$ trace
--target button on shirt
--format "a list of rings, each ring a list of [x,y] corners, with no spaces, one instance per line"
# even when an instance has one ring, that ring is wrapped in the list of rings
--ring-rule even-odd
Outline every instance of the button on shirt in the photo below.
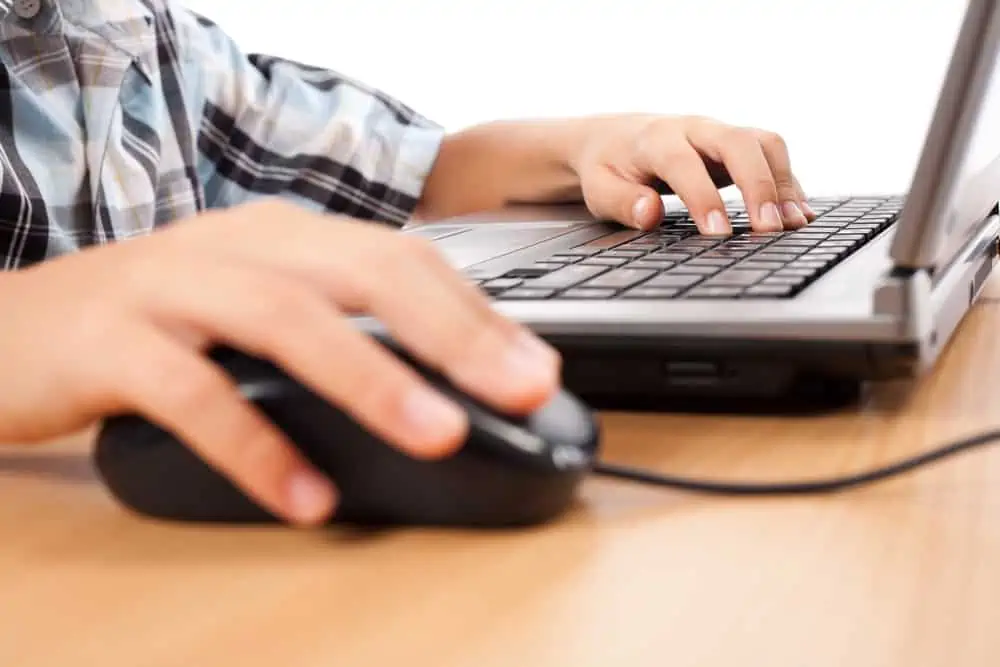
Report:
[[[150,233],[155,228],[211,208],[229,207],[264,197],[280,197],[310,209],[399,225],[411,217],[443,137],[443,129],[392,97],[338,73],[270,56],[243,53],[219,26],[169,0],[0,0],[0,257],[8,271],[86,247]]]

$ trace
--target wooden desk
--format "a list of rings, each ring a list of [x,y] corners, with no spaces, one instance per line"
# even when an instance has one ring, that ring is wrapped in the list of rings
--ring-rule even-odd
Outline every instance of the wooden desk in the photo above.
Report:
[[[970,454],[895,481],[838,496],[790,499],[714,499],[600,480],[585,485],[582,508],[556,525],[512,535],[412,530],[363,537],[277,528],[211,528],[159,524],[131,516],[115,505],[90,473],[84,439],[26,451],[0,450],[0,666],[94,666],[235,665],[242,667],[354,666],[572,667],[745,665],[835,667],[996,665],[1000,642],[1000,447]],[[887,386],[849,414],[799,419],[605,415],[608,458],[689,474],[759,479],[839,474],[879,464],[1000,423],[1000,301],[979,304],[935,374],[911,394]]]

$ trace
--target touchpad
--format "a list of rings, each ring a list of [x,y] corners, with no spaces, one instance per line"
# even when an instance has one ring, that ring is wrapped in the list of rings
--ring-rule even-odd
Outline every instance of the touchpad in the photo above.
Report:
[[[455,233],[443,233],[443,229],[435,230],[433,242],[435,247],[442,251],[449,263],[457,268],[462,268],[532,246],[566,233],[580,229],[580,223],[534,223],[521,227],[502,225],[491,226],[451,228]]]

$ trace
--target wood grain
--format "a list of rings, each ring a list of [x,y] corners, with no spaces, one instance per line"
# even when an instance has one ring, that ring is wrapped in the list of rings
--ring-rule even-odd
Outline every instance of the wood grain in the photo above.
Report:
[[[584,486],[579,509],[552,526],[513,533],[411,530],[370,533],[168,525],[131,516],[111,500],[90,469],[86,436],[42,447],[0,450],[0,665],[146,666],[231,664],[246,667],[393,664],[436,667],[776,665],[876,667],[903,665],[993,665],[1000,645],[1000,447],[978,451],[895,481],[835,496],[786,499],[718,499],[595,479]],[[860,405],[830,416],[786,418],[603,414],[607,458],[674,472],[734,480],[824,476],[859,470],[1000,425],[1000,347],[996,343],[1000,304],[987,300],[975,309],[935,373],[916,387],[878,387]]]

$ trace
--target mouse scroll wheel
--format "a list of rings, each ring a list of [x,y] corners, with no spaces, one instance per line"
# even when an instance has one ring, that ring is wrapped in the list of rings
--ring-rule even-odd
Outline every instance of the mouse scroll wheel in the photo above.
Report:
[[[545,441],[537,435],[515,425],[496,418],[488,413],[480,411],[477,422],[499,439],[506,442],[519,449],[528,453],[539,455],[545,451],[546,445]]]

